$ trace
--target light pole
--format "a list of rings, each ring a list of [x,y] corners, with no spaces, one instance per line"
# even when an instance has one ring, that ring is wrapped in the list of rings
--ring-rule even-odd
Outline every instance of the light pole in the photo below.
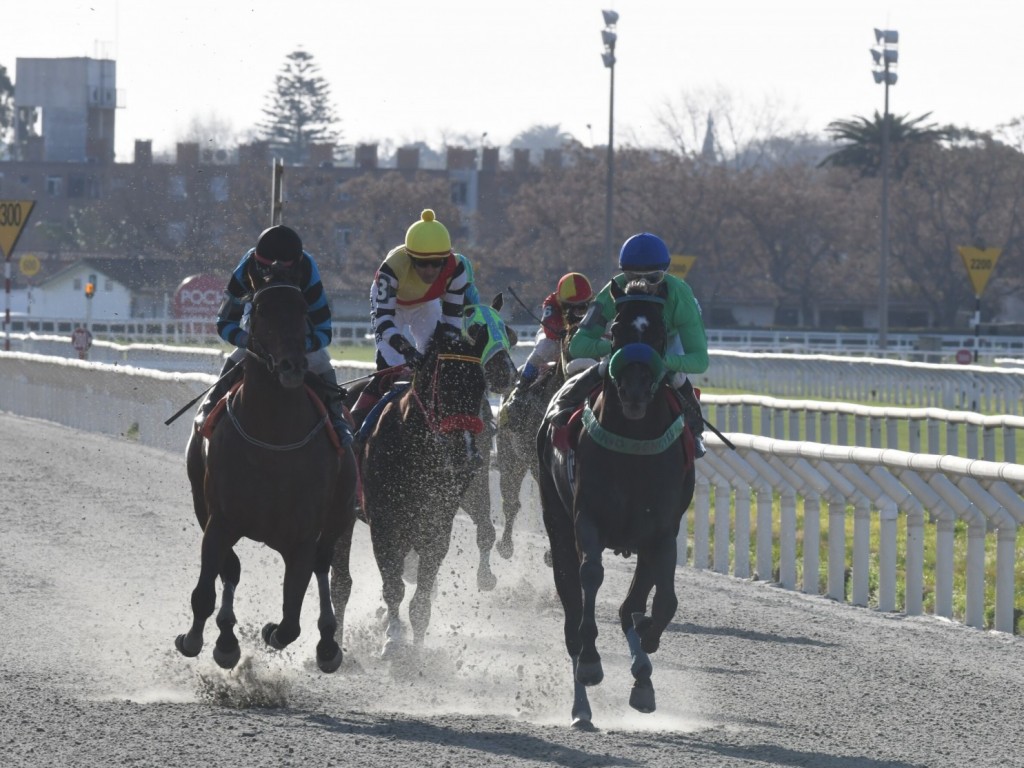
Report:
[[[887,347],[888,325],[888,304],[889,220],[888,202],[889,196],[889,154],[890,134],[889,87],[896,84],[898,74],[894,71],[898,60],[898,32],[894,30],[874,30],[877,46],[870,49],[874,64],[872,73],[875,81],[884,85],[884,107],[881,142],[882,146],[881,166],[882,174],[881,231],[880,282],[879,307],[879,348],[884,351]]]
[[[604,66],[610,70],[609,121],[607,155],[606,203],[605,212],[605,250],[609,257],[614,260],[615,256],[612,243],[612,222],[614,163],[613,134],[614,122],[614,78],[616,58],[614,53],[617,37],[615,29],[619,16],[617,12],[610,10],[602,10],[605,27],[602,31],[602,38],[604,45],[604,51],[602,55]]]

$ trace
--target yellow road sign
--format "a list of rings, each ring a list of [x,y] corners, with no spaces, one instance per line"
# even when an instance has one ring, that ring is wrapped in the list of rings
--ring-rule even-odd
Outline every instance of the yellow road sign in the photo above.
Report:
[[[19,268],[21,273],[27,277],[32,277],[38,273],[41,267],[41,263],[39,258],[34,254],[30,253],[22,256],[19,260]]]
[[[983,249],[965,246],[959,246],[958,251],[966,268],[976,296],[980,298],[1001,254],[1002,248],[991,248]]]
[[[10,258],[18,239],[35,205],[35,201],[0,200],[0,249],[6,258]]]
[[[685,279],[688,273],[692,267],[697,257],[684,255],[671,255],[670,262],[669,273],[681,279]]]

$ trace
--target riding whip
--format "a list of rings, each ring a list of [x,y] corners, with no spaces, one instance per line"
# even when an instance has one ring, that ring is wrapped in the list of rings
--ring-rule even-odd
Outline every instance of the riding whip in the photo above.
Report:
[[[230,374],[234,370],[234,366],[224,373],[211,385],[203,391],[196,397],[187,403],[179,410],[163,423],[168,426],[172,423],[187,410],[202,398],[212,389]]]
[[[557,329],[551,327],[543,320],[537,317],[523,301],[519,297],[511,286],[507,286],[508,290],[513,297],[533,319],[550,331],[557,334],[562,332]]]

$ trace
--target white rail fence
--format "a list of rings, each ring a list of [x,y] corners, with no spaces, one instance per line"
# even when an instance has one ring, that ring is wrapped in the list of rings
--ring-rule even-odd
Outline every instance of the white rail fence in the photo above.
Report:
[[[956,522],[967,524],[964,623],[974,627],[985,626],[986,538],[992,534],[996,540],[993,629],[1012,633],[1015,620],[1015,575],[1018,533],[1024,522],[1024,466],[887,450],[787,441],[741,434],[729,434],[737,451],[728,450],[716,437],[709,437],[709,453],[698,465],[698,491],[694,505],[692,566],[746,578],[772,579],[785,588],[818,594],[822,533],[820,524],[822,504],[827,505],[827,597],[846,602],[846,567],[850,567],[852,586],[848,601],[861,607],[869,604],[869,575],[877,569],[877,610],[922,614],[926,577],[934,594],[934,615],[952,618]],[[936,540],[934,569],[926,575],[924,553],[925,523],[933,520]],[[898,525],[905,527],[903,558],[904,602],[897,605]],[[846,519],[853,508],[853,562],[846,562]],[[870,551],[872,515],[877,519],[878,551]],[[750,562],[752,520],[755,531],[755,563]],[[775,496],[780,497],[780,520],[772,519]],[[686,562],[687,542],[680,540],[680,562]],[[798,500],[802,501],[802,527],[798,529]],[[713,513],[709,488],[714,488]],[[803,577],[798,583],[798,563]]]
[[[716,350],[710,353],[711,361],[708,372],[694,377],[697,386],[784,397],[869,402],[910,407],[938,407],[951,410],[958,408],[1024,416],[1024,367],[996,367],[977,365],[950,365],[864,357],[860,358],[829,355],[769,354]]]
[[[907,407],[958,409],[1024,416],[1024,367],[939,364],[878,358],[825,355],[757,353],[712,349],[709,371],[693,378],[698,386],[790,398],[869,402]],[[88,354],[90,360],[122,363],[164,370],[218,372],[222,359],[223,349],[140,343],[123,344],[97,340]],[[11,350],[61,356],[74,356],[69,335],[11,334]],[[526,335],[513,353],[518,362],[523,362],[532,346]]]
[[[1015,615],[1015,571],[1020,527],[1024,524],[1024,467],[1015,464],[878,448],[838,446],[804,440],[781,440],[733,431],[726,435],[738,448],[732,452],[709,433],[709,455],[698,463],[698,492],[692,510],[692,545],[684,528],[678,543],[678,562],[746,578],[771,579],[783,587],[817,594],[821,561],[827,563],[826,595],[837,600],[915,615],[923,611],[925,591],[934,595],[934,615],[950,618],[954,616],[953,585],[960,568],[967,585],[963,621],[973,626],[1013,632]],[[196,372],[170,373],[113,363],[102,363],[19,352],[0,352],[0,410],[136,441],[173,452],[183,452],[192,415],[188,412],[168,427],[163,421],[214,382],[214,374]],[[929,529],[937,536],[935,565],[924,563],[923,541]],[[339,380],[363,376],[372,365],[339,366]],[[852,559],[846,562],[846,521],[853,515]],[[986,542],[995,550],[994,576],[988,584],[986,553]],[[986,617],[985,592],[995,588],[992,616]],[[828,506],[824,537],[821,524],[822,504]],[[729,404],[721,407],[754,407],[754,403]],[[776,498],[781,514],[775,519]],[[847,571],[852,585],[847,595]],[[955,557],[962,548],[967,558]]]
[[[849,403],[775,398],[757,395],[724,395],[706,394],[701,396],[706,417],[722,431],[740,432],[796,441],[803,440],[833,444],[905,450],[914,453],[949,454],[968,458],[1016,462],[1018,430],[1024,429],[1024,417],[1011,415],[989,416],[967,411],[953,411],[940,408],[906,408],[891,406],[867,406]]]

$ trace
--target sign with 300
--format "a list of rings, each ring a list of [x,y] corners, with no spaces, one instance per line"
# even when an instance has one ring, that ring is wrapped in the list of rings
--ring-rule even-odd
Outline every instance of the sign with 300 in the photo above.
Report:
[[[10,259],[18,239],[35,205],[35,201],[0,200],[0,249],[6,258]]]

